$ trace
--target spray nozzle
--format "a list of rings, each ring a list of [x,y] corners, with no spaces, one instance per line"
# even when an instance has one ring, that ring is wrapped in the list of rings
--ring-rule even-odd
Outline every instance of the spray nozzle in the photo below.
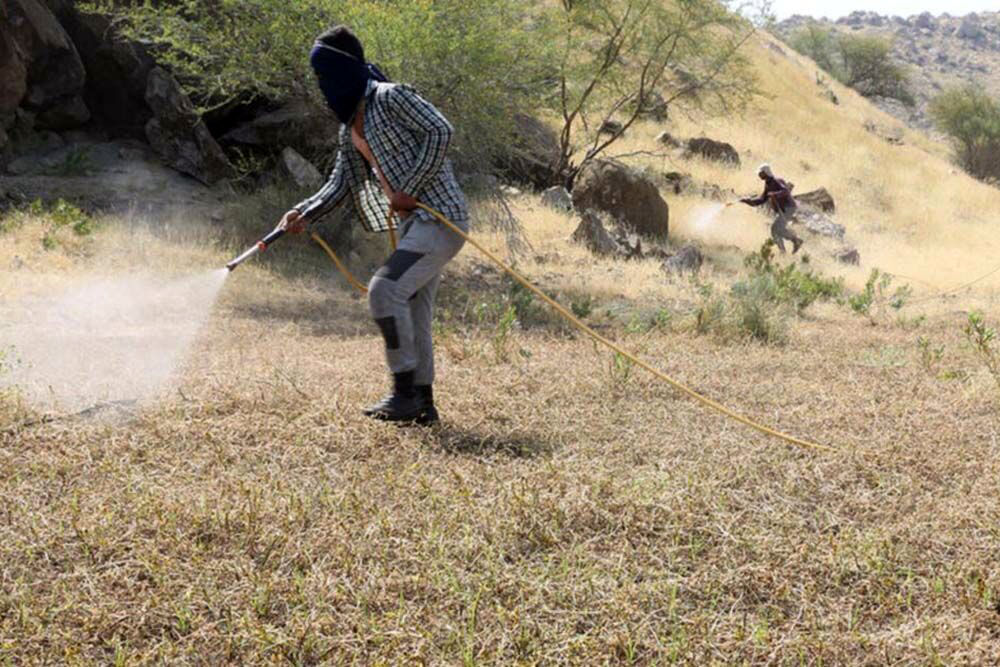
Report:
[[[242,263],[257,254],[266,250],[272,243],[285,234],[285,229],[277,228],[259,241],[253,246],[227,264],[226,268],[231,272]]]

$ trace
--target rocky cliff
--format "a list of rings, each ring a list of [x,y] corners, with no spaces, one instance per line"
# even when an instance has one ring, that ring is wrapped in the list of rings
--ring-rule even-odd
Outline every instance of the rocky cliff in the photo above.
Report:
[[[1000,12],[984,12],[962,16],[922,14],[909,17],[885,16],[870,12],[856,12],[835,21],[802,16],[794,16],[776,25],[773,31],[786,41],[797,31],[811,24],[841,32],[880,36],[891,40],[893,44],[892,54],[896,60],[907,68],[911,87],[917,102],[916,107],[908,108],[893,100],[875,100],[882,108],[915,127],[928,130],[934,126],[927,110],[930,100],[945,88],[956,85],[975,84],[1000,97]]]

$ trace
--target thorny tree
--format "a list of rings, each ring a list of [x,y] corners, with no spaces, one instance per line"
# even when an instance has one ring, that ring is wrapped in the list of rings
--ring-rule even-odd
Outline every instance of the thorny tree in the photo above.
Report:
[[[756,79],[741,49],[756,32],[755,24],[745,16],[765,16],[767,5],[733,7],[715,0],[563,0],[555,28],[559,45],[558,83],[554,105],[561,116],[560,159],[554,170],[569,186],[585,164],[599,156],[644,115],[702,112],[729,112],[743,107],[756,92]]]

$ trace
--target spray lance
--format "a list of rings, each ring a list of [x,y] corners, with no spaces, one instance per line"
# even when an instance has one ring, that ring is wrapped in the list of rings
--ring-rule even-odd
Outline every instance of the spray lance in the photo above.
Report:
[[[231,272],[242,263],[261,252],[265,251],[271,244],[287,232],[284,228],[279,227],[275,229],[243,253],[227,264],[226,268]]]

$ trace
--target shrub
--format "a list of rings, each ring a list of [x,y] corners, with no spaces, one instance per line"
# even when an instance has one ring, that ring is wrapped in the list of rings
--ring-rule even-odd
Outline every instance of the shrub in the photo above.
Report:
[[[774,264],[774,242],[768,238],[758,252],[747,256],[744,263],[751,272],[747,281],[739,282],[734,285],[734,291],[738,293],[744,291],[759,292],[761,296],[777,304],[786,304],[794,307],[795,311],[800,314],[818,300],[835,299],[843,293],[843,282],[838,278],[826,279],[809,268],[809,256],[803,256],[799,264],[792,263],[782,267]]]
[[[970,86],[963,88],[956,88],[944,92],[932,100],[930,110],[939,129],[952,140],[959,164],[974,177],[984,180],[1000,179],[1000,103],[981,90]]]
[[[768,344],[781,344],[787,339],[787,323],[788,307],[772,300],[765,289],[760,289],[760,282],[755,282],[745,289],[733,290],[727,295],[716,294],[710,286],[699,286],[701,301],[695,311],[695,331],[699,334],[711,334],[724,341],[753,339]]]
[[[900,310],[905,304],[906,299],[910,296],[911,290],[907,284],[890,291],[893,278],[891,274],[883,273],[877,268],[873,268],[863,291],[848,298],[848,305],[856,314],[868,317],[872,325],[877,324],[878,318],[889,308]]]
[[[891,55],[891,42],[879,37],[847,34],[838,34],[834,29],[824,29],[814,25],[810,25],[791,35],[789,42],[793,48],[814,60],[818,66],[839,81],[867,97],[879,96],[893,98],[911,106],[916,103],[908,86],[908,77],[904,69],[893,61]]]
[[[335,22],[350,25],[364,42],[367,57],[381,66],[393,79],[412,84],[445,113],[456,127],[455,147],[460,157],[484,161],[506,144],[514,111],[537,104],[545,79],[540,71],[551,61],[545,54],[549,41],[539,37],[534,5],[522,0],[399,0],[389,3],[378,0],[221,0],[209,3],[198,0],[179,0],[168,3],[123,3],[116,0],[94,0],[83,7],[111,15],[126,35],[156,44],[159,59],[171,68],[201,110],[260,96],[276,101],[297,95],[320,96],[307,60],[315,36]]]

